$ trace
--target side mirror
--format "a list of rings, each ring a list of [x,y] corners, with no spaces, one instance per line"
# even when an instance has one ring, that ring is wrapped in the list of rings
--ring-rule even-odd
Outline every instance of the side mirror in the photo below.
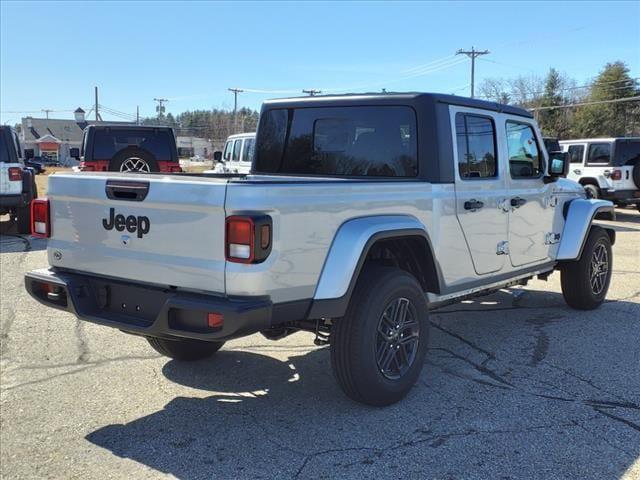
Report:
[[[70,157],[77,159],[75,160],[78,160],[80,159],[80,152],[79,148],[75,147],[72,148],[71,147],[69,151]]]
[[[568,173],[569,167],[569,157],[568,152],[555,151],[553,152],[549,152],[549,164],[548,175],[553,179],[560,177],[566,177]]]
[[[222,160],[222,151],[215,151],[213,155],[213,157],[214,161],[219,162]]]

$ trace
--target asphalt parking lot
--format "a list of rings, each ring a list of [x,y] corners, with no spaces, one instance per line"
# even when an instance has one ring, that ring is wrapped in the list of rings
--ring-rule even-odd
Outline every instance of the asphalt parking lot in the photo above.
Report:
[[[633,209],[618,210],[618,239],[614,249],[614,274],[608,300],[598,311],[575,312],[564,305],[556,273],[546,282],[535,280],[526,287],[448,307],[433,313],[429,355],[420,381],[405,401],[385,409],[368,408],[348,401],[332,378],[328,348],[313,347],[312,335],[300,333],[276,343],[257,335],[228,343],[214,359],[185,365],[159,356],[143,340],[108,328],[78,322],[73,316],[38,305],[24,292],[23,272],[46,265],[45,242],[13,235],[4,227],[0,241],[1,297],[0,460],[1,478],[175,478],[192,480],[210,478],[376,478],[457,479],[573,478],[577,479],[640,478],[640,214]]]

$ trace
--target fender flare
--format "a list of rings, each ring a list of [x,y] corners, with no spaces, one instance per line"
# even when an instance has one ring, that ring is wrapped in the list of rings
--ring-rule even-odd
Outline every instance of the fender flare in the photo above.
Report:
[[[577,260],[581,257],[584,246],[594,219],[597,214],[601,212],[614,212],[614,206],[612,202],[606,200],[594,199],[576,199],[569,202],[565,208],[565,223],[561,239],[556,258],[557,261],[570,260]],[[612,240],[612,244],[615,243],[615,231],[610,228],[604,227]]]
[[[424,238],[433,253],[433,248],[425,227],[417,218],[406,215],[379,215],[377,216],[361,217],[349,220],[341,225],[334,238],[326,258],[316,286],[312,304],[308,315],[309,319],[326,318],[336,318],[344,315],[356,282],[370,249],[375,242],[383,239],[413,236],[420,236]],[[436,264],[436,275],[441,286],[441,276]]]

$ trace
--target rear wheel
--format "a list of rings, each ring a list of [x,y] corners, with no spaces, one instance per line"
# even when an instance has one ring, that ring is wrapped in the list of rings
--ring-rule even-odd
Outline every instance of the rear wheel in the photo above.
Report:
[[[331,335],[331,360],[334,373],[343,391],[353,400],[375,406],[390,405],[402,399],[412,387],[420,375],[427,349],[429,325],[425,295],[415,277],[399,269],[383,267],[371,267],[362,273],[352,297],[346,315],[334,323]]]
[[[599,188],[594,185],[590,184],[587,184],[583,186],[586,194],[587,199],[598,199],[600,196]]]
[[[166,339],[151,337],[145,337],[150,345],[159,353],[165,356],[181,361],[193,361],[205,359],[210,357],[214,354],[223,346],[225,342],[213,342],[190,339]]]
[[[604,229],[596,226],[592,227],[584,247],[581,258],[577,261],[568,263],[563,266],[561,272],[561,282],[562,292],[567,304],[573,308],[583,310],[593,310],[602,304],[606,296],[610,283],[612,271],[612,255],[611,242],[609,236]]]

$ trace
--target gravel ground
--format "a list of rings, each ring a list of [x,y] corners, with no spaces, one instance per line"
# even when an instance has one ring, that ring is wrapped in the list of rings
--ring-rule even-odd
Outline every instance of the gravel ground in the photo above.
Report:
[[[448,479],[573,478],[577,479],[640,478],[640,213],[619,209],[613,279],[607,302],[598,311],[580,312],[567,308],[560,293],[558,273],[545,282],[534,280],[527,286],[452,306],[432,314],[430,349],[422,376],[406,400],[384,410],[355,405],[342,394],[331,375],[328,349],[313,347],[311,334],[298,333],[276,343],[257,335],[228,343],[214,359],[185,365],[159,356],[143,340],[108,328],[80,322],[68,314],[39,305],[23,291],[23,273],[46,265],[45,242],[4,233],[0,239],[1,299],[0,477],[5,478],[183,478],[383,478]]]

